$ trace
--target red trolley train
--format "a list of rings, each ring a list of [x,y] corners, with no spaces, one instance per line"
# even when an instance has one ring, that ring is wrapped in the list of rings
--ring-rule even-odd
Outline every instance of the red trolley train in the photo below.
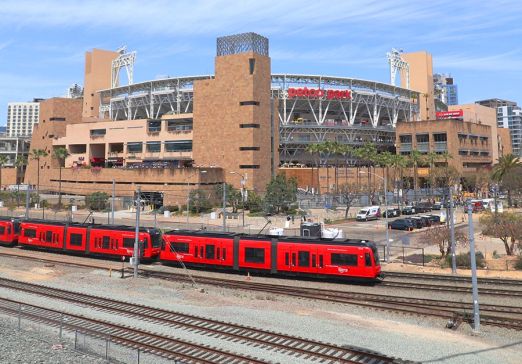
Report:
[[[273,274],[288,275],[301,275],[317,277],[344,277],[352,279],[375,280],[380,276],[381,270],[376,246],[374,243],[362,240],[342,240],[314,239],[298,237],[285,237],[253,236],[230,233],[222,233],[181,230],[175,230],[164,233],[163,238],[164,243],[160,256],[162,262],[182,262],[187,265],[214,267],[246,271],[260,271]]]
[[[0,217],[0,244],[2,245],[13,246],[17,244],[19,235],[20,227],[20,223],[18,219],[9,217]]]

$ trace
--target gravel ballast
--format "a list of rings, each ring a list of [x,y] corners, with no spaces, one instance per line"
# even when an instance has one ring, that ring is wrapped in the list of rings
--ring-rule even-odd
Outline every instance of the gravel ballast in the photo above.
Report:
[[[370,310],[359,307],[296,299],[252,292],[227,290],[213,287],[201,287],[193,288],[185,284],[148,279],[121,279],[113,275],[110,279],[106,271],[81,269],[60,266],[46,267],[41,263],[25,262],[22,267],[19,260],[1,258],[0,263],[0,276],[113,298],[242,324],[333,343],[340,345],[351,345],[377,351],[387,355],[411,360],[456,363],[519,363],[522,352],[520,332],[488,327],[484,327],[479,335],[472,335],[470,328],[464,324],[456,331],[444,329],[444,320],[401,315],[383,311]],[[150,323],[139,322],[132,320],[133,324],[156,331],[193,339],[249,355],[260,356],[264,358],[268,355],[273,362],[304,362],[300,359],[282,354],[274,354],[263,349],[209,337]],[[57,301],[44,302],[57,309],[65,309],[80,313],[129,324],[130,319],[73,306]],[[20,300],[35,300],[42,306],[44,300],[7,290],[0,290],[0,296]],[[263,279],[252,277],[254,282]]]

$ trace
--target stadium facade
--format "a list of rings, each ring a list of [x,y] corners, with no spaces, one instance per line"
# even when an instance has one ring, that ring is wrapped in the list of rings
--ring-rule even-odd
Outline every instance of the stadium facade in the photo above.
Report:
[[[398,124],[419,119],[422,113],[422,101],[419,92],[385,83],[345,77],[272,73],[267,39],[252,32],[218,38],[215,62],[215,75],[176,77],[133,83],[134,53],[122,49],[116,52],[95,49],[86,54],[84,90],[83,99],[51,99],[43,102],[39,125],[33,136],[32,147],[48,150],[50,156],[40,159],[40,177],[36,165],[28,167],[26,182],[34,185],[38,177],[47,190],[56,190],[59,182],[58,171],[62,174],[61,182],[64,191],[77,194],[88,193],[87,188],[111,192],[113,179],[118,194],[131,194],[137,184],[148,185],[149,191],[171,191],[172,195],[168,203],[179,203],[183,186],[211,186],[225,181],[234,185],[262,192],[270,179],[281,166],[312,166],[312,156],[304,150],[308,145],[325,141],[335,141],[357,147],[371,141],[381,150],[395,151],[395,129]],[[52,149],[65,147],[70,153],[60,169],[59,162],[52,158]],[[119,85],[119,75],[125,69],[129,85]],[[325,156],[324,165],[334,162]]]

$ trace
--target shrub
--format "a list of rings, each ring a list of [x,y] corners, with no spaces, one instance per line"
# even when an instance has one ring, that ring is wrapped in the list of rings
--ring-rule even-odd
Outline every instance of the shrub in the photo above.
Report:
[[[164,206],[163,209],[164,210],[172,212],[176,212],[179,211],[179,206],[177,205],[167,205],[169,206]]]
[[[87,208],[94,211],[102,211],[106,209],[109,197],[110,196],[106,193],[102,192],[96,192],[94,193],[86,196],[85,199],[85,203]]]
[[[515,266],[514,266],[516,270],[522,270],[522,256],[518,256],[518,257],[515,263]]]
[[[471,268],[471,263],[470,254],[469,252],[467,253],[462,253],[457,255],[456,258],[456,263],[458,267]],[[478,252],[474,255],[476,255],[476,261],[477,267],[481,268],[485,267],[485,263],[484,256],[482,252]],[[451,254],[447,256],[446,257],[446,264],[451,267],[452,261]]]

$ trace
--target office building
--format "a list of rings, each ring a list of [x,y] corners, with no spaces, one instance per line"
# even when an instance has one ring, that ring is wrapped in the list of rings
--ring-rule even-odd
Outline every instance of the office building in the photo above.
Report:
[[[8,103],[7,120],[7,127],[6,132],[8,137],[22,137],[31,135],[35,124],[38,123],[39,117],[39,112],[40,104],[38,99],[36,99],[31,102],[14,102]]]

